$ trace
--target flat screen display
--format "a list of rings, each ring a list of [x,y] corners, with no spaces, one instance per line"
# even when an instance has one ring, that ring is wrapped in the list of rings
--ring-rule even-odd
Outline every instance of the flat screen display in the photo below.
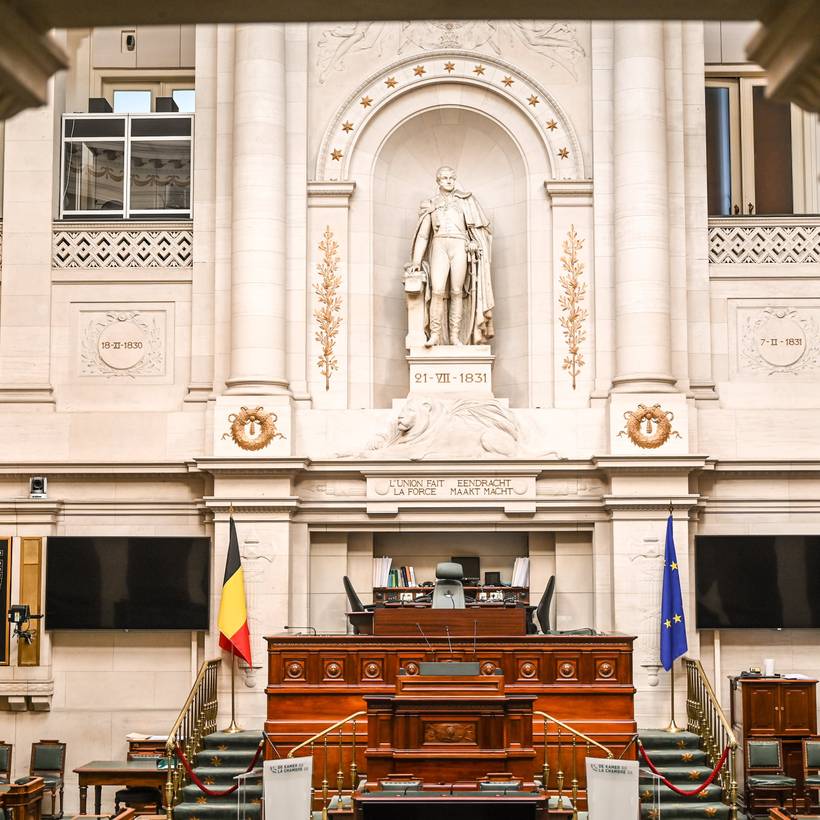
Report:
[[[48,537],[46,551],[45,629],[49,630],[66,629],[128,629],[209,630],[210,539],[200,537]]]
[[[820,535],[756,536],[704,536],[696,536],[695,547],[696,625],[700,629],[756,628],[820,628]]]

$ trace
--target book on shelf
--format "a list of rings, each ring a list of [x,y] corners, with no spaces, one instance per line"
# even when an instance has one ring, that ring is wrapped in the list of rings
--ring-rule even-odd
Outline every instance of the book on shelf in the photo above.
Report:
[[[414,566],[406,565],[392,568],[392,559],[387,557],[373,559],[373,588],[399,588],[414,587],[418,585]]]
[[[373,558],[373,576],[372,574],[373,587],[385,587],[389,585],[389,578],[391,570],[392,560],[389,556]]]

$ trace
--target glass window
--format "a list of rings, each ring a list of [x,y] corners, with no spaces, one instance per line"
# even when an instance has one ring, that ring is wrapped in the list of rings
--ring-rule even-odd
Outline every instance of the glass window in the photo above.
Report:
[[[180,112],[191,113],[195,112],[195,90],[186,88],[184,89],[173,89],[171,96],[177,105]]]
[[[94,215],[120,218],[173,217],[189,217],[191,210],[192,145],[192,115],[109,115],[69,115],[63,118],[63,166],[61,208],[61,218],[87,218]]]
[[[130,211],[155,210],[190,210],[191,151],[190,141],[175,141],[165,140],[157,141],[135,140],[131,142]]]
[[[123,205],[124,142],[81,140],[65,143],[64,172],[63,209],[74,211],[123,211]]]
[[[708,209],[710,214],[730,215],[732,211],[732,156],[731,145],[729,88],[717,86],[706,87],[706,125],[708,197]]]
[[[766,97],[764,85],[755,85],[752,89],[753,113],[753,132],[756,212],[760,214],[793,214],[791,109],[789,104],[775,101]]]
[[[151,90],[114,89],[113,94],[113,109],[115,113],[150,113],[152,110],[152,94]]]

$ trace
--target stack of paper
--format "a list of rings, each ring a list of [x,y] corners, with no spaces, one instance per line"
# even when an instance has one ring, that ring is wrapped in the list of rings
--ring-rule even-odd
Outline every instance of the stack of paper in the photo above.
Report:
[[[373,587],[384,587],[388,586],[388,580],[392,562],[390,557],[373,558],[373,568],[372,577]]]
[[[529,587],[529,582],[530,566],[528,557],[517,557],[515,561],[513,569],[511,586],[516,587]]]

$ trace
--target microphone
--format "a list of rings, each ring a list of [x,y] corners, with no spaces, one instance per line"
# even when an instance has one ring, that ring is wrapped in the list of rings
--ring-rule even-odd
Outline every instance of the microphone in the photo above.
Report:
[[[295,629],[312,630],[312,635],[316,636],[318,634],[316,629],[311,626],[299,626],[285,625],[283,628],[286,630]]]
[[[274,743],[271,739],[270,733],[263,730],[263,735],[266,742],[271,746],[272,750],[276,753],[277,757],[281,759],[281,755],[276,747]]]
[[[445,625],[445,630],[448,642],[450,655],[451,654],[452,656],[452,646],[450,638],[450,633],[448,625]]]
[[[417,621],[416,625],[420,633],[424,639],[427,645],[428,649],[432,655],[435,662],[436,656],[436,652],[432,647],[426,635],[422,629],[419,623]]]

